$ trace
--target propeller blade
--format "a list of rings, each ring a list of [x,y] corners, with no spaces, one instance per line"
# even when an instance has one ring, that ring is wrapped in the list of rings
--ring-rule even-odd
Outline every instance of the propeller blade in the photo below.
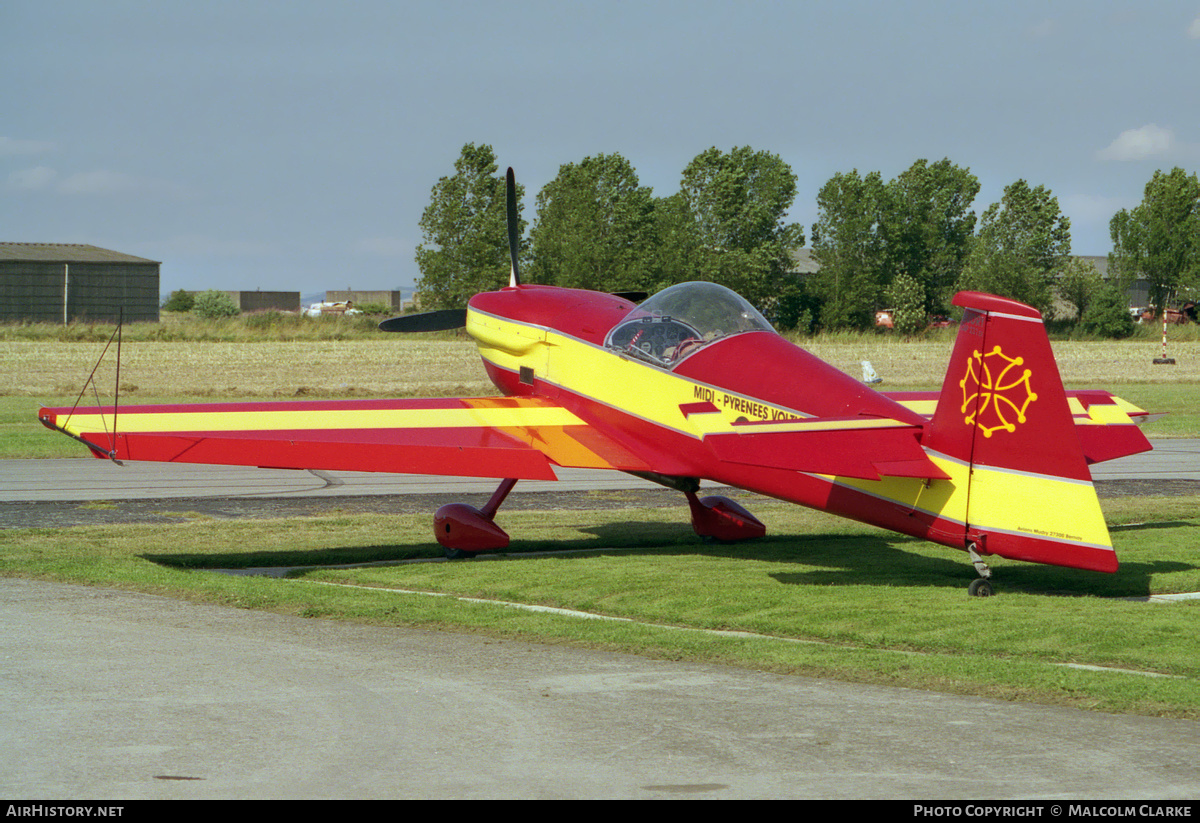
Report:
[[[379,323],[379,329],[386,332],[403,332],[407,333],[441,331],[464,327],[466,323],[467,308],[440,310],[394,317]]]
[[[519,246],[515,175],[513,169],[509,166],[506,177],[506,199],[508,240],[510,252],[511,267],[510,276],[510,286],[520,286],[518,259]]]

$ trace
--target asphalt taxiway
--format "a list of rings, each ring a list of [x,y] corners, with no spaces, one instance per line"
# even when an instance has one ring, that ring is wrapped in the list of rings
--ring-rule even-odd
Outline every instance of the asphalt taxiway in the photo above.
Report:
[[[82,459],[0,460],[0,501],[31,501],[149,499],[223,497],[336,497],[419,494],[491,493],[498,483],[494,479],[354,472],[317,472],[240,467],[130,462],[120,466],[108,460]],[[1093,477],[1100,483],[1121,480],[1200,481],[1200,439],[1153,440],[1153,451],[1092,466]],[[628,489],[657,489],[662,487],[620,472],[580,469],[556,469],[559,481],[520,481],[514,493]]]

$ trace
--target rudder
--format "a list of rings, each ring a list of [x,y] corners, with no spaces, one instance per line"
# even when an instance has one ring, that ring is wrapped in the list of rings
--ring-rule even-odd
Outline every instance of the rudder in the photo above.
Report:
[[[965,511],[965,540],[983,554],[1107,572],[1116,571],[1117,562],[1041,315],[1036,309],[1010,299],[974,292],[960,292],[952,302],[965,311],[933,418],[928,424],[922,444],[959,467],[956,494],[967,495],[957,508]]]

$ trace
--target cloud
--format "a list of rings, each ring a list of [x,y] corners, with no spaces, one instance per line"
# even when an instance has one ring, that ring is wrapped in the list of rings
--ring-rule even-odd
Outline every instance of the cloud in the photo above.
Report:
[[[1187,30],[1187,36],[1192,39],[1200,39],[1200,15],[1197,16],[1191,23]]]
[[[30,191],[46,189],[51,186],[57,177],[55,170],[44,166],[38,166],[33,168],[12,172],[8,178],[8,184],[10,188]]]
[[[1098,159],[1118,162],[1141,160],[1152,156],[1164,154],[1171,150],[1175,145],[1174,133],[1169,129],[1164,129],[1152,123],[1139,128],[1124,131],[1107,147],[1095,153]]]
[[[1100,223],[1107,225],[1112,216],[1123,208],[1128,208],[1131,204],[1124,202],[1121,198],[1115,197],[1084,194],[1069,194],[1058,197],[1062,211],[1072,219],[1072,224],[1083,223]]]
[[[107,170],[98,170],[71,174],[63,177],[54,169],[44,165],[11,172],[7,179],[7,188],[28,191],[48,191],[71,196],[105,196],[135,194],[159,197],[185,198],[190,195],[186,189],[170,182],[151,178],[145,178]]]
[[[49,142],[15,139],[0,135],[0,157],[45,153],[54,149],[54,144]]]

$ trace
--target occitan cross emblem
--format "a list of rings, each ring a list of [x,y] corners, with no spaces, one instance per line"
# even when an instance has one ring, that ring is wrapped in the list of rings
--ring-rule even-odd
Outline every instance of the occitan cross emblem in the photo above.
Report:
[[[998,345],[986,354],[976,350],[968,360],[966,372],[960,384],[964,397],[960,411],[966,415],[964,423],[977,425],[985,437],[991,437],[996,430],[1015,431],[1018,424],[1026,422],[1026,410],[1037,397],[1030,385],[1031,370],[1019,368],[1023,365],[1023,357],[1007,357]]]

